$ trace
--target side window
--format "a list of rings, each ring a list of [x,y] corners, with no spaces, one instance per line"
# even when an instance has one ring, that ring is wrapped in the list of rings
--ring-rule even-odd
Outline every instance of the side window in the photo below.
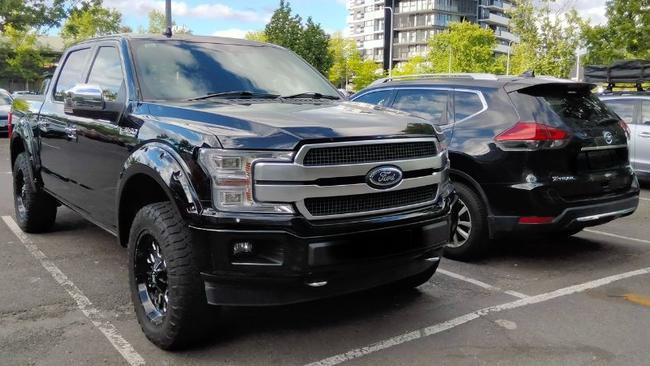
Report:
[[[387,101],[391,94],[391,90],[380,90],[382,91],[370,92],[352,100],[355,102],[365,103],[375,105],[384,105]]]
[[[54,90],[54,100],[63,102],[65,90],[66,91],[82,81],[84,69],[86,64],[87,59],[90,53],[90,49],[82,49],[76,51],[70,52],[67,57],[58,78],[56,86]]]
[[[104,97],[106,101],[117,101],[124,97],[125,89],[122,70],[121,60],[118,52],[115,47],[100,47],[89,75],[88,84],[98,85],[102,89]]]
[[[456,122],[463,120],[473,115],[482,111],[484,107],[481,99],[478,94],[474,93],[466,92],[455,92],[454,103],[454,118]]]
[[[428,120],[433,123],[439,125],[448,123],[446,116],[447,114],[448,92],[443,90],[409,89],[399,90],[392,107],[396,109],[411,113]]]
[[[643,103],[642,115],[641,124],[648,125],[650,125],[650,101],[648,100],[644,100]]]
[[[620,117],[624,121],[629,124],[636,123],[635,118],[635,107],[637,102],[634,100],[624,100],[621,99],[617,100],[605,100],[604,103]]]

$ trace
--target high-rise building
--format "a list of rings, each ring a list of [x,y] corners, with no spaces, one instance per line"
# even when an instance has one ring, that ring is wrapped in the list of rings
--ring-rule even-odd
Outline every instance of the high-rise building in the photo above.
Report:
[[[509,31],[509,18],[505,12],[513,6],[509,0],[347,0],[348,16],[348,36],[356,40],[359,48],[365,58],[384,63],[385,69],[389,65],[391,30],[393,43],[393,61],[394,65],[419,55],[426,55],[428,48],[428,41],[431,36],[446,29],[449,23],[463,20],[477,23],[484,27],[494,29],[498,42],[495,53],[507,53],[512,42],[516,42],[517,37]],[[391,16],[393,17],[394,27],[391,26]]]

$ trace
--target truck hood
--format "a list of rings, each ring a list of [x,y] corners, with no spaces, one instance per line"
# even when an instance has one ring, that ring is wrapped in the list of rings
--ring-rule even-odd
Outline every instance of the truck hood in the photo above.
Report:
[[[179,124],[191,129],[212,134],[218,138],[224,149],[255,149],[292,150],[300,143],[307,140],[329,141],[333,139],[424,136],[436,135],[432,125],[424,120],[399,111],[350,102],[329,101],[321,103],[310,103],[271,101],[232,102],[228,101],[200,101],[202,102],[156,103],[147,103],[148,114],[163,122]]]

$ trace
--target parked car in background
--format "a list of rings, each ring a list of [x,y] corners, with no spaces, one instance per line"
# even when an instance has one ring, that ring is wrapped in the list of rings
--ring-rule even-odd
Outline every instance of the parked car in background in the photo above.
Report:
[[[16,98],[20,96],[30,95],[34,95],[38,94],[36,92],[28,91],[15,91],[10,95],[14,98]]]
[[[600,99],[618,115],[629,127],[631,132],[630,147],[630,160],[632,165],[640,179],[646,180],[650,179],[650,92],[618,92],[600,95]]]
[[[9,93],[5,89],[0,89],[0,136],[8,134],[8,117],[13,99]]]
[[[26,232],[45,232],[54,224],[58,205],[64,204],[116,236],[121,244],[127,247],[129,283],[136,316],[146,336],[159,347],[170,350],[187,344],[211,329],[209,305],[277,305],[313,300],[390,284],[399,287],[415,287],[427,281],[434,274],[453,227],[451,211],[456,198],[449,180],[447,151],[433,125],[420,118],[343,101],[336,89],[318,72],[293,53],[276,45],[214,37],[168,37],[121,35],[80,42],[65,52],[45,95],[15,100],[11,148],[16,216],[19,226]]]
[[[442,128],[448,140],[451,165],[450,175],[460,198],[457,209],[458,224],[452,243],[444,250],[448,257],[464,260],[475,258],[486,252],[491,239],[507,235],[526,233],[562,235],[573,235],[586,227],[598,225],[633,213],[638,205],[639,185],[628,159],[628,144],[629,131],[624,123],[590,92],[594,85],[561,80],[529,77],[502,77],[464,74],[445,76],[437,75],[384,79],[357,93],[351,100],[409,112],[427,119]]]

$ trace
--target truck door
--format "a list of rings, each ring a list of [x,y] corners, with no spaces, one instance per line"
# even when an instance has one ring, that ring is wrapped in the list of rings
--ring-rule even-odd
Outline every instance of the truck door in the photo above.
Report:
[[[70,169],[70,177],[74,182],[72,203],[87,212],[96,222],[111,230],[115,229],[117,185],[122,166],[128,156],[128,138],[120,134],[119,121],[125,109],[127,97],[124,69],[117,42],[106,42],[96,44],[87,78],[83,82],[89,86],[95,86],[101,89],[106,110],[95,113],[69,116],[69,131],[76,141],[73,152],[74,162]]]
[[[54,86],[45,97],[37,123],[37,133],[39,137],[40,150],[41,175],[45,189],[64,201],[71,202],[73,197],[72,189],[73,183],[70,178],[70,168],[75,162],[75,157],[70,155],[70,148],[77,143],[70,135],[69,118],[64,112],[64,95],[67,90],[80,82],[85,77],[91,52],[91,48],[87,47],[73,50],[69,52],[59,69]]]
[[[635,135],[636,140],[634,153],[636,158],[637,166],[637,170],[646,174],[650,173],[650,100],[643,99],[641,118],[636,128]]]

